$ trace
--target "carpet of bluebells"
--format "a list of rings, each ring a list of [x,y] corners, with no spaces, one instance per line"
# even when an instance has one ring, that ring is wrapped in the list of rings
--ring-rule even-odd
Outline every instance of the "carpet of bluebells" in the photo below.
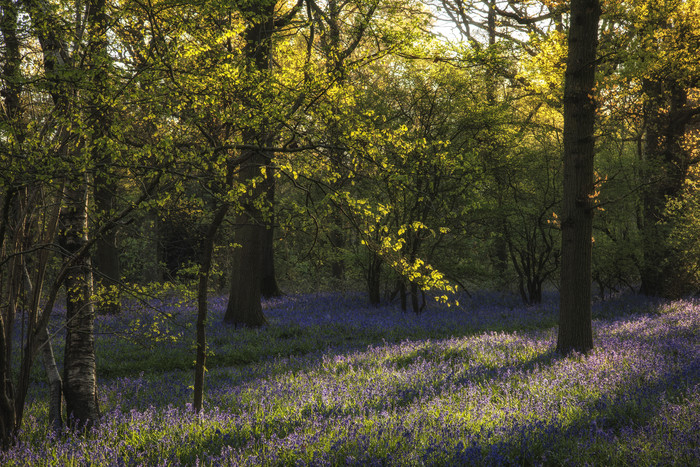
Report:
[[[0,455],[1,465],[216,465],[700,465],[700,300],[654,301],[635,296],[621,296],[594,305],[594,352],[564,358],[555,352],[557,310],[556,297],[550,295],[540,307],[522,307],[512,298],[482,293],[453,306],[431,305],[421,316],[402,312],[394,306],[368,307],[362,295],[326,294],[282,297],[263,304],[270,325],[261,330],[230,328],[222,324],[226,297],[212,298],[208,334],[210,348],[204,410],[199,414],[192,413],[194,306],[176,300],[132,304],[118,317],[98,317],[97,330],[101,423],[88,433],[51,433],[47,426],[47,392],[41,368],[36,369],[20,438],[11,450]],[[62,311],[57,309],[54,326],[60,343]]]

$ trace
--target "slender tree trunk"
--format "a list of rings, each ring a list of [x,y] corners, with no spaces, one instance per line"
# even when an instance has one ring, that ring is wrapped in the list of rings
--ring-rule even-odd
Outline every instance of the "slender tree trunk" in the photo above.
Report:
[[[329,234],[330,243],[334,251],[335,256],[332,260],[331,265],[331,275],[335,282],[338,289],[342,287],[345,280],[345,262],[342,257],[346,242],[344,233],[341,226],[343,221],[341,216],[338,214],[331,215],[331,221],[333,225]],[[338,187],[333,188],[337,190],[340,189],[339,185]]]
[[[592,221],[594,206],[594,174],[593,169],[595,108],[594,90],[600,7],[599,0],[572,0],[570,14],[569,46],[565,78],[564,101],[564,173],[563,214],[561,223],[562,237],[562,256],[559,327],[557,349],[562,355],[573,351],[586,352],[593,348],[591,313],[591,277]]]
[[[140,229],[140,233],[145,239],[147,247],[144,252],[144,268],[142,272],[143,280],[147,283],[163,281],[163,271],[161,267],[161,262],[164,261],[161,243],[161,222],[158,214],[156,210],[150,209],[146,214],[144,225]]]
[[[66,335],[64,365],[64,393],[66,402],[67,414],[77,426],[88,427],[98,422],[99,416],[96,370],[94,328],[95,311],[92,301],[92,276],[90,259],[87,255],[75,261],[64,281],[66,293]],[[87,183],[80,186],[69,188],[67,192],[68,204],[62,220],[61,245],[68,262],[87,241],[87,212],[88,194]]]
[[[202,254],[199,272],[198,293],[198,313],[196,327],[196,351],[195,374],[193,405],[194,411],[198,413],[202,410],[204,390],[204,378],[206,366],[206,353],[207,349],[206,336],[206,332],[208,284],[211,267],[214,244],[216,234],[225,217],[228,210],[228,205],[224,204],[218,208],[213,220],[209,226],[202,248]]]
[[[380,304],[381,298],[381,272],[382,260],[380,256],[374,252],[370,252],[370,259],[367,271],[367,277],[368,291],[370,304],[375,306]]]
[[[503,199],[503,194],[507,189],[506,180],[500,155],[502,151],[494,148],[489,151],[488,157],[493,163],[493,176],[496,183],[497,194],[496,192],[497,209],[495,222],[498,227],[494,241],[494,253],[493,260],[497,277],[496,284],[499,289],[506,290],[510,287],[508,272],[508,261],[509,231],[507,227],[507,219]],[[489,106],[495,108],[497,101],[496,91],[497,77],[495,70],[489,67],[486,72],[485,80],[486,88],[486,99]],[[495,0],[490,0],[488,4],[487,27],[489,48],[493,48],[496,44],[496,21]]]
[[[50,339],[46,327],[38,334],[39,344],[41,348],[43,365],[47,376],[49,387],[49,424],[50,428],[54,434],[59,434],[63,426],[62,404],[63,400],[63,384],[55,359]]]

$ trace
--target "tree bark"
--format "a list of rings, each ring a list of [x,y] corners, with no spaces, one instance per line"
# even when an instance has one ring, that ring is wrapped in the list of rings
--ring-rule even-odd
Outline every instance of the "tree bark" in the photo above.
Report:
[[[252,189],[255,197],[246,203],[244,212],[237,217],[237,224],[234,239],[236,246],[233,253],[233,266],[228,304],[224,318],[225,322],[236,326],[259,327],[267,323],[261,307],[261,287],[263,271],[263,245],[266,228],[263,222],[258,208],[254,205],[257,200],[255,194],[261,195],[259,188]],[[258,153],[257,157],[251,156],[241,167],[241,174],[244,179],[250,180],[260,173],[260,165],[265,163],[264,158]]]
[[[21,88],[20,73],[21,60],[17,30],[18,12],[16,3],[10,0],[1,0],[0,4],[1,8],[0,25],[0,30],[3,40],[4,65],[2,70],[3,84],[0,94],[3,100],[2,105],[3,111],[0,115],[0,119],[11,128],[16,126],[21,129],[16,123],[22,112],[20,97]],[[13,335],[12,322],[14,310],[10,306],[5,309],[0,309],[0,448],[5,449],[9,447],[15,430],[16,420],[14,393],[12,382],[11,354]],[[13,201],[15,190],[13,186],[4,185],[4,191],[0,192],[2,209],[0,213],[0,253],[2,259],[6,259],[6,247],[5,243],[10,207]],[[0,299],[4,302],[7,291],[3,290],[5,283],[4,271],[0,270]]]
[[[261,285],[263,277],[264,257],[265,220],[260,206],[265,200],[265,188],[270,182],[265,180],[261,183],[255,183],[261,175],[261,168],[269,168],[272,155],[260,150],[251,149],[243,151],[238,177],[239,182],[249,188],[249,194],[243,201],[243,211],[237,218],[237,226],[234,236],[235,249],[233,255],[233,269],[231,279],[230,294],[224,321],[237,326],[258,327],[266,324],[261,305]],[[249,25],[243,34],[245,40],[244,53],[248,61],[249,70],[255,74],[259,74],[259,79],[267,79],[266,74],[271,67],[272,39],[275,29],[274,19],[276,4],[276,0],[266,0],[253,3],[241,12],[249,18]],[[270,133],[269,122],[264,117],[259,127],[253,126],[243,131],[243,140],[250,143],[265,146],[274,140],[274,135]]]
[[[594,93],[599,18],[601,13],[599,0],[572,0],[570,14],[569,45],[565,78],[564,101],[564,173],[563,214],[561,223],[562,237],[562,257],[559,326],[557,349],[562,355],[573,351],[586,352],[593,348],[591,313],[591,282],[592,222],[594,207],[594,128],[596,107]]]
[[[74,261],[72,266],[64,281],[66,293],[66,336],[64,362],[64,392],[68,417],[73,425],[87,428],[99,421],[99,409],[97,395],[96,361],[95,356],[94,325],[95,312],[92,300],[92,275],[90,259],[87,255],[75,260],[71,259],[88,240],[87,233],[88,229],[87,220],[88,189],[85,183],[76,187],[72,187],[67,190],[68,205],[62,218],[62,229],[60,242],[65,256],[65,261]]]
[[[225,217],[228,210],[228,205],[224,204],[218,208],[213,220],[210,224],[206,235],[203,241],[201,262],[200,263],[198,289],[198,313],[196,325],[196,351],[195,374],[193,405],[193,409],[197,413],[202,410],[204,390],[204,378],[206,367],[206,353],[207,349],[206,336],[207,305],[209,276],[211,269],[213,251],[216,234]]]

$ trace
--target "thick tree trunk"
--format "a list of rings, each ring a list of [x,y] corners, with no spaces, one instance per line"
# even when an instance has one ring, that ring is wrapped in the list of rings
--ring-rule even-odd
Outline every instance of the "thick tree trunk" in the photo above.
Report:
[[[418,294],[419,294],[419,289],[418,284],[414,282],[410,282],[410,292],[412,309],[415,314],[421,314],[422,308],[420,305]]]
[[[250,196],[244,201],[244,211],[238,215],[234,237],[235,248],[233,252],[233,263],[229,299],[224,319],[225,322],[236,326],[259,327],[267,323],[262,311],[261,302],[261,286],[263,274],[264,238],[267,231],[259,205],[264,199],[264,184],[257,183],[254,188],[250,188]],[[252,151],[240,166],[239,179],[242,183],[251,184],[251,181],[260,176],[261,168],[268,164],[268,159],[259,151]]]
[[[66,402],[67,414],[75,426],[88,427],[98,422],[99,410],[97,395],[96,363],[95,356],[94,325],[95,312],[92,300],[92,275],[89,255],[75,261],[64,281],[66,293],[66,336],[64,362],[64,393]],[[87,208],[88,196],[87,183],[77,188],[72,188],[67,191],[68,205],[62,218],[61,246],[68,262],[87,241]]]
[[[240,216],[239,220],[243,223],[236,228],[235,243],[241,245],[234,250],[233,259],[234,264],[232,274],[229,299],[224,321],[236,326],[259,327],[266,324],[266,319],[262,312],[260,287],[262,276],[262,246],[265,227],[251,222],[246,216]]]
[[[269,168],[272,155],[261,150],[251,149],[243,152],[238,177],[239,182],[248,187],[249,195],[243,200],[244,210],[238,217],[234,240],[236,247],[233,254],[233,267],[228,305],[224,318],[225,322],[239,326],[258,327],[266,324],[261,305],[261,285],[263,277],[264,258],[265,220],[260,207],[261,203],[265,202],[265,188],[271,182],[263,180],[260,184],[261,168]],[[247,16],[250,23],[243,34],[245,41],[244,53],[248,61],[249,71],[261,74],[261,79],[266,79],[266,73],[271,68],[272,39],[275,29],[274,19],[276,0],[266,0],[252,3],[241,12]],[[247,128],[243,132],[243,140],[249,144],[270,145],[274,140],[274,135],[270,133],[269,121],[265,117],[259,126]]]
[[[2,113],[0,119],[6,127],[14,129],[15,141],[22,142],[20,118],[22,113],[21,99],[21,56],[17,33],[18,7],[17,3],[9,0],[0,0],[0,32],[3,38],[3,64],[2,73],[4,85],[0,90]],[[12,322],[14,318],[14,304],[5,302],[9,290],[3,290],[8,283],[12,287],[13,278],[3,275],[7,272],[0,269],[0,299],[3,303],[0,313],[0,449],[7,449],[10,445],[16,429],[16,410],[12,377],[11,355],[13,335]],[[2,209],[0,216],[0,259],[6,260],[6,238],[10,208],[13,202],[15,191],[13,186],[3,185],[4,191],[0,192]]]
[[[598,0],[572,0],[570,14],[569,46],[565,78],[564,101],[564,175],[563,212],[561,224],[562,236],[562,255],[559,326],[557,349],[562,355],[573,351],[586,352],[593,348],[591,313],[591,271],[593,199],[594,187],[594,129],[596,104],[593,95],[594,91],[600,5]]]

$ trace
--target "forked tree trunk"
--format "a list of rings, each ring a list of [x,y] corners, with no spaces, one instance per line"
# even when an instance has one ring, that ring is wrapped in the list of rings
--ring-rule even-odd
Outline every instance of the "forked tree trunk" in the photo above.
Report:
[[[557,348],[560,353],[567,354],[573,351],[586,352],[593,348],[591,313],[591,278],[592,222],[594,207],[594,174],[593,169],[595,108],[594,90],[600,9],[599,0],[572,0],[570,14],[569,46],[565,78],[564,101],[564,174],[563,213],[561,222],[562,238],[562,255],[559,326]]]

